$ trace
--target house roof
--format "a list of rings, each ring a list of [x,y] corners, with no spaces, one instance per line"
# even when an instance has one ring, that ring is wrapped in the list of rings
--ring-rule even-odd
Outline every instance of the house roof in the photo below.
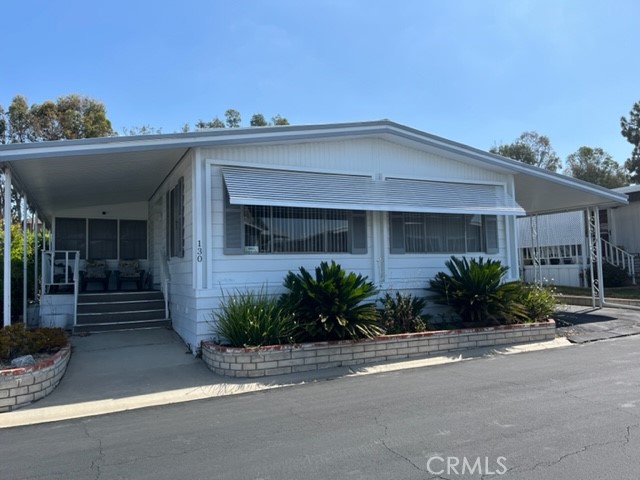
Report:
[[[476,165],[491,170],[514,175],[516,201],[528,214],[575,210],[593,206],[613,206],[627,203],[627,195],[525,164],[387,120],[317,125],[301,125],[210,130],[199,132],[138,136],[114,137],[21,144],[0,145],[0,164],[9,167],[20,190],[26,193],[29,202],[45,219],[50,219],[56,210],[81,205],[85,206],[148,200],[182,157],[192,148],[203,146],[222,146],[281,143],[295,143],[369,137],[380,138],[416,149]]]

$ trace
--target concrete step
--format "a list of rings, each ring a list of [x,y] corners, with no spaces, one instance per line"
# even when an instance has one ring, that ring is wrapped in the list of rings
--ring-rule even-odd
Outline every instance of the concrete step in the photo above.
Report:
[[[110,322],[86,325],[76,325],[73,329],[73,334],[84,333],[92,333],[112,331],[157,328],[170,328],[171,324],[170,320],[164,319],[157,319],[153,320],[149,320],[130,322]]]
[[[120,302],[130,301],[153,300],[163,300],[163,294],[159,291],[151,290],[149,291],[117,291],[82,293],[78,295],[78,304],[89,303],[97,303]]]
[[[76,323],[79,325],[86,325],[106,323],[123,323],[139,321],[162,319],[165,317],[165,311],[163,307],[162,309],[139,310],[101,313],[78,313]]]
[[[144,310],[164,310],[165,307],[164,300],[161,298],[154,300],[135,300],[111,302],[88,302],[78,303],[77,310],[77,314],[104,313],[109,313]]]

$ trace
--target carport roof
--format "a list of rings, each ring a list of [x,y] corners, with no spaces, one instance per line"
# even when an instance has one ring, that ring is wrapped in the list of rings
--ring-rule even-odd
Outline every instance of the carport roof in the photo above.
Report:
[[[516,202],[529,214],[576,210],[594,206],[604,207],[626,204],[627,198],[625,194],[531,166],[386,120],[367,122],[226,129],[187,133],[105,138],[6,145],[0,145],[0,165],[10,168],[18,188],[27,195],[29,202],[43,218],[50,221],[56,210],[75,207],[148,200],[179,161],[192,148],[203,146],[220,146],[328,141],[341,139],[374,137],[479,166],[490,170],[514,174]]]

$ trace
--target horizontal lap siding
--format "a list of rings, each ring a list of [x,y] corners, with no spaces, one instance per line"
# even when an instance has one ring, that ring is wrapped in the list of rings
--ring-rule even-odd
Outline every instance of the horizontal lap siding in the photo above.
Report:
[[[340,173],[390,177],[488,182],[511,182],[509,176],[440,156],[419,151],[384,140],[372,138],[365,139],[280,145],[202,148],[197,157],[203,160],[201,167],[211,180],[210,192],[211,196],[210,215],[211,237],[208,244],[206,288],[195,292],[197,308],[194,314],[197,341],[210,339],[212,335],[211,315],[218,307],[223,295],[238,290],[255,290],[265,286],[270,293],[277,294],[283,291],[282,282],[288,271],[297,270],[301,266],[311,270],[322,261],[336,260],[346,270],[360,273],[374,280],[374,267],[379,262],[374,256],[374,232],[388,232],[387,228],[374,228],[372,212],[367,213],[368,254],[364,255],[338,254],[282,254],[224,255],[223,182],[219,164],[302,169]],[[382,261],[386,270],[386,277],[378,282],[379,288],[401,290],[417,294],[425,294],[426,281],[443,268],[448,255],[388,255],[389,238],[384,238],[385,257]],[[501,249],[506,247],[504,223],[501,219],[499,230]],[[216,162],[209,171],[206,166],[210,160]],[[380,217],[387,223],[386,213]]]
[[[374,138],[331,142],[313,142],[301,144],[215,148],[203,149],[201,157],[227,161],[231,164],[235,162],[244,162],[255,163],[265,167],[322,169],[326,171],[341,173],[381,174],[388,177],[424,178],[439,179],[457,179],[504,182],[508,181],[509,176],[470,165],[466,163],[409,148],[384,140]]]

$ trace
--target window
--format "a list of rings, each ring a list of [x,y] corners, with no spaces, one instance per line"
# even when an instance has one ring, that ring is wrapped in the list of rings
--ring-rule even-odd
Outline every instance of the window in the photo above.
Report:
[[[497,253],[498,249],[497,228],[497,216],[448,214],[436,214],[392,212],[389,216],[391,237],[390,242],[391,253],[473,253],[478,252]]]
[[[143,220],[120,220],[120,230],[119,243],[120,253],[119,258],[124,259],[147,259],[147,222]]]
[[[76,250],[80,251],[80,258],[85,259],[86,257],[86,219],[66,218],[57,218],[55,224],[55,248],[58,250]]]
[[[225,253],[230,254],[255,253],[348,253],[359,254],[367,252],[366,237],[366,212],[358,211],[289,207],[231,205],[227,198],[225,209]]]
[[[147,220],[88,219],[80,218],[57,218],[55,225],[55,245],[57,250],[80,250],[80,259],[147,259]]]
[[[88,258],[93,259],[102,259],[117,258],[117,220],[93,219],[88,219],[88,235],[89,241]]]
[[[175,187],[168,193],[166,198],[167,228],[166,236],[167,240],[167,252],[170,257],[184,257],[184,184],[182,176]]]

